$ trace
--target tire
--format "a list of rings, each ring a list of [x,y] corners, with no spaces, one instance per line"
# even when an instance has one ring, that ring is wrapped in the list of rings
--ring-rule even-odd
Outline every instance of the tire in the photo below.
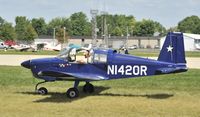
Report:
[[[7,51],[9,49],[5,47],[4,46],[4,51]]]
[[[83,92],[88,93],[93,93],[94,91],[94,86],[90,83],[86,83],[83,87]]]
[[[68,89],[66,93],[68,98],[72,98],[70,99],[75,98],[79,96],[79,92],[77,88],[71,88],[69,89]]]
[[[37,92],[39,94],[44,95],[48,94],[48,90],[44,87],[42,87],[38,89]]]

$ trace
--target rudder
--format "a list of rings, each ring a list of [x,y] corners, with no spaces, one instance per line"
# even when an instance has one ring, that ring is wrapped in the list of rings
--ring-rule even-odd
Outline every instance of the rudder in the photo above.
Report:
[[[169,62],[174,63],[186,63],[185,56],[184,44],[183,33],[177,33],[169,32],[166,37],[165,41],[159,55],[158,60],[159,61]]]

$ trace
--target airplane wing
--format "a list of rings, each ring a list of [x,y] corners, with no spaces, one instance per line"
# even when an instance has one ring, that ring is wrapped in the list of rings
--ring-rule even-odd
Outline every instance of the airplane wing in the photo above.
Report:
[[[26,50],[30,49],[30,47],[25,47],[27,48],[22,48],[18,50],[20,51],[28,51]]]
[[[108,79],[106,77],[99,75],[88,73],[68,73],[64,72],[52,71],[41,71],[37,74],[40,76],[45,76],[56,77],[61,78],[66,80],[68,79],[72,79],[69,77],[74,77],[74,79],[83,80],[83,81],[86,80],[91,80],[95,81]]]

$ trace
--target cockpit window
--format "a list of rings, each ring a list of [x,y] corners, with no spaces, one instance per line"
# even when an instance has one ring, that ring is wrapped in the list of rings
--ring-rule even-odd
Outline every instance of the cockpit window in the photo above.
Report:
[[[106,53],[102,52],[98,52],[91,50],[89,52],[89,57],[87,59],[87,63],[107,63],[107,53],[105,52]],[[76,48],[66,48],[61,51],[62,52],[58,55],[58,59],[59,58],[66,60],[70,62],[74,62],[74,61],[78,62],[80,60],[76,60],[76,56],[77,52]],[[82,58],[80,57],[79,57],[77,58]]]
[[[94,54],[94,58],[92,59],[94,59],[94,63],[106,63],[107,61],[107,55],[105,54],[96,54],[98,53]]]
[[[60,58],[65,58],[69,55],[68,54],[70,48],[64,48],[65,49],[61,50],[60,54],[56,57]]]
[[[64,49],[63,49],[57,57],[62,59],[69,60],[67,61],[72,62],[76,60],[76,48],[66,48]]]

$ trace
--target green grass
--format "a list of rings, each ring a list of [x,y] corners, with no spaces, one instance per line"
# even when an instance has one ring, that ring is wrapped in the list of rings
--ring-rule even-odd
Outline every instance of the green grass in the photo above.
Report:
[[[151,50],[143,49],[139,49],[137,50],[130,50],[129,53],[136,56],[151,57],[158,57],[160,52],[160,50],[150,49]],[[187,57],[200,57],[200,51],[187,51],[185,52],[186,56]]]
[[[139,50],[137,49],[135,50],[131,50],[128,52],[132,55],[137,56],[150,57],[158,57],[160,51],[158,50],[150,49],[152,50],[143,49]]]
[[[0,54],[9,54],[14,55],[12,54],[21,55],[57,55],[60,53],[56,51],[46,51],[30,52],[21,52],[13,50],[9,50],[5,52],[4,50],[0,50]],[[158,56],[160,52],[159,50],[151,49],[150,50],[144,49],[138,49],[134,50],[130,50],[129,53],[132,55],[146,57],[158,57]],[[200,57],[200,51],[191,51],[193,52],[188,51],[187,53],[186,51],[186,56],[189,57]],[[78,55],[84,55],[80,53],[79,53]]]
[[[35,52],[28,51],[26,52],[22,52],[13,50],[9,50],[5,51],[4,50],[0,50],[0,54],[1,54],[5,55],[3,54],[8,55],[57,55],[60,53],[57,51],[53,51],[43,50]]]
[[[49,117],[62,116],[60,117],[73,116],[90,116],[96,116],[94,117],[103,116],[127,116],[134,117],[132,116],[164,117],[162,116],[170,117],[174,116],[197,117],[200,115],[200,107],[199,109],[200,101],[200,69],[192,69],[187,72],[178,74],[164,75],[159,76],[143,77],[135,79],[125,79],[105,81],[94,82],[91,84],[95,85],[95,93],[91,94],[84,94],[81,89],[84,84],[85,83],[81,83],[79,88],[80,90],[80,97],[76,99],[68,99],[65,94],[66,89],[71,87],[73,85],[72,82],[59,82],[49,83],[42,85],[49,89],[49,94],[45,96],[37,95],[34,92],[34,87],[36,83],[41,81],[33,78],[31,72],[27,69],[19,67],[0,66],[0,102],[0,115],[3,117],[25,117],[29,116],[34,117],[41,117],[45,116]]]

